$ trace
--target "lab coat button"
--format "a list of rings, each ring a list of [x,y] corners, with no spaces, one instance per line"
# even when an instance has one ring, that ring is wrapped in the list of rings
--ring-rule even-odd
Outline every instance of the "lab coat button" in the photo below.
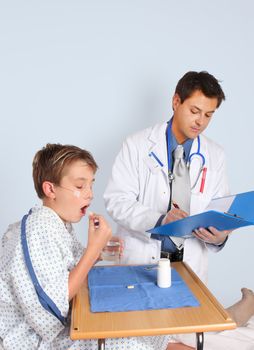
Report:
[[[152,257],[153,261],[155,258],[153,255]]]

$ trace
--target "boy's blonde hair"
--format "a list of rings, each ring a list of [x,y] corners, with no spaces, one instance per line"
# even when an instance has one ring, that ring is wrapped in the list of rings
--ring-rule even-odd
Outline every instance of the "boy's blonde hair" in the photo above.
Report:
[[[77,160],[82,160],[88,164],[92,169],[95,173],[98,167],[92,155],[87,151],[78,147],[71,145],[52,144],[48,144],[37,152],[33,160],[33,176],[34,186],[37,193],[38,197],[42,199],[45,195],[42,188],[43,181],[48,181],[53,183],[59,186],[65,170],[68,165]]]

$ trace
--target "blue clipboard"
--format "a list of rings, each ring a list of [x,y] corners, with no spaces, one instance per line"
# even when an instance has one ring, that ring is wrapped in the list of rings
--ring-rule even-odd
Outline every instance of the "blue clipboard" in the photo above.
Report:
[[[192,237],[192,231],[201,227],[207,228],[210,226],[214,227],[219,230],[228,230],[235,229],[246,226],[254,225],[254,191],[250,191],[231,196],[223,197],[215,199],[214,204],[217,201],[221,203],[225,198],[226,202],[229,198],[234,198],[230,206],[226,212],[222,212],[214,210],[209,210],[205,212],[191,216],[160,226],[148,230],[149,233],[171,236],[189,238],[187,237]]]

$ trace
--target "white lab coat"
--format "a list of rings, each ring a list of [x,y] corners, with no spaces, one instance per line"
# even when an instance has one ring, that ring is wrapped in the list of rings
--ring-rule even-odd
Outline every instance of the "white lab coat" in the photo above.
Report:
[[[112,170],[112,174],[104,195],[106,209],[118,225],[116,234],[122,237],[125,242],[125,247],[123,259],[123,263],[156,263],[160,257],[161,244],[159,240],[151,239],[146,230],[154,227],[161,215],[166,213],[170,194],[167,173],[167,150],[165,132],[168,123],[164,122],[141,131],[127,138],[117,156]],[[204,211],[212,198],[228,195],[229,189],[226,174],[224,152],[222,148],[205,136],[200,135],[200,152],[205,156],[207,171],[204,192],[200,194],[201,175],[191,194],[190,215]],[[217,251],[219,247],[207,244],[195,238],[185,240],[184,251],[184,259],[205,283],[207,278],[207,248]],[[201,166],[199,158],[194,158],[190,165],[190,174],[191,184],[194,184]],[[163,167],[157,166],[148,155],[152,150],[163,164]],[[192,145],[191,154],[197,151],[197,138]]]

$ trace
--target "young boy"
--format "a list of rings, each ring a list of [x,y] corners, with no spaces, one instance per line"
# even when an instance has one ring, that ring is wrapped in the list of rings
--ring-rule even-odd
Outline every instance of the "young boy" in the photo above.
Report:
[[[111,229],[103,217],[99,215],[91,214],[89,218],[88,241],[85,251],[75,238],[71,223],[79,222],[85,214],[93,198],[92,187],[97,166],[90,153],[75,146],[55,144],[48,144],[35,155],[33,162],[33,173],[34,185],[38,196],[42,201],[42,206],[32,208],[29,213],[23,217],[22,221],[9,226],[2,239],[2,252],[0,260],[0,343],[7,350],[24,349],[84,349],[88,350],[97,349],[97,340],[71,341],[69,337],[69,303],[75,295],[86,278],[89,271],[100,255],[101,251],[111,236]],[[141,338],[109,339],[110,349],[166,349],[168,337],[145,337]]]

